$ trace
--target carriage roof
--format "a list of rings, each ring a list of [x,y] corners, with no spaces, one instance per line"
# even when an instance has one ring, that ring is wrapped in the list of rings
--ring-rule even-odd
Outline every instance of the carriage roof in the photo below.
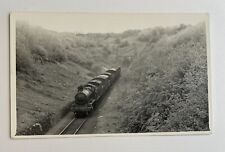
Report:
[[[103,74],[100,75],[95,78],[99,78],[106,79],[110,76]]]
[[[101,81],[93,79],[93,81],[92,79],[89,83],[101,84]]]
[[[114,68],[108,70],[112,71],[116,71],[116,69]]]
[[[97,87],[94,85],[89,83],[84,86],[86,88],[93,87]]]
[[[105,72],[104,75],[111,75],[111,73],[107,72]]]

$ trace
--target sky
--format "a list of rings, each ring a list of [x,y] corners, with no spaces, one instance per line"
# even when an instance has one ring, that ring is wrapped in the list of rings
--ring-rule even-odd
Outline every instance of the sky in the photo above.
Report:
[[[122,32],[126,30],[135,29],[143,29],[150,28],[158,26],[168,27],[169,26],[174,26],[182,24],[188,24],[193,25],[202,22],[207,21],[208,17],[209,16],[205,13],[149,13],[12,13],[11,18],[28,22],[30,25],[39,26],[51,30],[59,32],[63,32],[86,33],[118,33]]]

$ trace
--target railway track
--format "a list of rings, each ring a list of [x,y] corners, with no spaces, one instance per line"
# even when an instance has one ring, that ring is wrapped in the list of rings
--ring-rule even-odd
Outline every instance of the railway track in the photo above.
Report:
[[[59,135],[68,135],[77,134],[87,120],[87,118],[78,118],[80,119],[76,118],[74,118],[60,131]]]

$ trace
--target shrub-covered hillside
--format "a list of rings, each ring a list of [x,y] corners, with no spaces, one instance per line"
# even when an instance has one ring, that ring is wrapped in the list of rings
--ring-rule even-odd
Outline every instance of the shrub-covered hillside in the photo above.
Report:
[[[208,103],[208,91],[207,68],[206,34],[204,24],[200,24],[193,27],[186,28],[179,32],[172,34],[162,32],[160,38],[152,43],[142,51],[136,61],[133,62],[127,75],[132,75],[137,87],[131,93],[125,92],[131,95],[126,97],[125,113],[127,113],[124,123],[126,133],[127,132],[155,132],[161,131],[165,132],[170,131],[196,131],[209,130]]]
[[[208,102],[206,40],[205,27],[204,23],[193,26],[180,25],[176,27],[165,28],[159,27],[150,29],[136,30],[129,30],[122,33],[107,33],[103,34],[95,33],[84,34],[66,33],[61,33],[44,29],[40,27],[35,27],[23,22],[17,22],[16,31],[16,47],[17,89],[17,128],[18,134],[43,134],[68,111],[70,104],[73,100],[76,87],[86,82],[106,69],[113,67],[121,66],[122,72],[117,89],[120,95],[117,98],[119,105],[115,104],[115,113],[120,112],[124,117],[120,119],[121,132],[144,132],[165,131],[208,130]]]

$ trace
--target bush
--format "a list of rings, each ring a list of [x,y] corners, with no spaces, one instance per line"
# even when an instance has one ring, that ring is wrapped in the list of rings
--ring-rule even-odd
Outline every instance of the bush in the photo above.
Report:
[[[63,52],[61,48],[55,48],[49,53],[48,57],[48,61],[51,62],[55,63],[58,62],[62,62],[66,60],[66,56],[64,52]]]
[[[68,60],[69,60],[75,63],[80,64],[81,64],[81,60],[77,57],[77,55],[73,53],[69,53],[68,56]]]
[[[16,49],[16,71],[19,72],[25,73],[28,74],[35,69],[34,68],[33,66],[31,54],[29,52],[23,44],[18,44],[17,42]]]
[[[117,37],[114,41],[115,44],[120,44],[121,42],[122,41],[118,38]]]
[[[43,63],[48,60],[48,59],[47,55],[48,57],[47,51],[43,46],[37,45],[35,47],[31,49],[31,53],[35,62],[39,62]]]
[[[142,42],[146,42],[153,43],[159,40],[165,33],[164,29],[160,27],[158,27],[154,29],[148,29],[144,30],[141,32],[139,34],[137,39]]]
[[[121,41],[123,42],[119,43],[119,47],[121,48],[129,46],[129,42],[127,41]]]
[[[122,38],[125,38],[135,36],[141,31],[139,30],[126,30],[128,31],[124,31],[124,32],[120,34]]]

